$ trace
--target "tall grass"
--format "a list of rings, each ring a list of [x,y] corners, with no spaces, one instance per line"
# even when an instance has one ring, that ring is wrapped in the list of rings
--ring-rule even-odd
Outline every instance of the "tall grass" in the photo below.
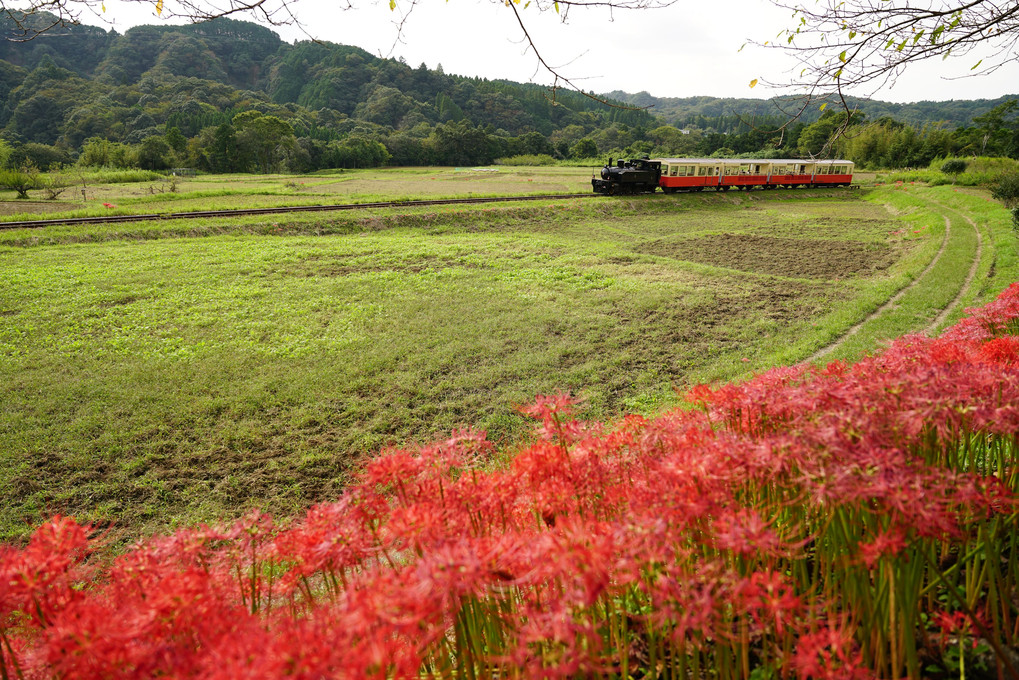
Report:
[[[1019,568],[1017,436],[1019,423],[1019,283],[938,338],[903,337],[881,355],[852,364],[774,369],[745,383],[697,388],[687,397],[696,408],[609,425],[576,421],[569,396],[541,397],[523,411],[538,420],[535,441],[497,466],[497,454],[482,433],[466,432],[418,449],[389,452],[372,461],[340,500],[315,507],[299,523],[278,525],[257,511],[230,527],[190,529],[142,543],[106,566],[87,558],[102,542],[72,520],[58,516],[38,529],[26,547],[0,553],[0,665],[4,677],[341,677],[446,678],[665,677],[778,678],[963,677],[977,669],[991,677],[1018,677],[1014,656],[1019,627],[1015,606]]]
[[[950,184],[962,186],[988,186],[1004,172],[1015,172],[1019,166],[1019,161],[1008,158],[984,157],[967,157],[959,159],[967,162],[966,170],[956,176],[945,174],[940,169],[946,158],[935,158],[928,168],[877,173],[876,182],[922,182],[935,186]]]
[[[90,184],[111,184],[136,183],[160,180],[166,178],[166,174],[154,171],[133,169],[97,168],[84,168],[71,176]]]

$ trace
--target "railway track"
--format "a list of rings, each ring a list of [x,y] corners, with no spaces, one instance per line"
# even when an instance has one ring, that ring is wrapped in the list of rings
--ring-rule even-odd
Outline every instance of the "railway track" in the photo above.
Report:
[[[141,214],[133,215],[117,215],[39,220],[0,222],[0,230],[31,228],[41,228],[60,225],[95,224],[159,220],[188,219],[282,214],[302,212],[319,212],[400,207],[418,207],[442,205],[471,204],[588,198],[601,195],[592,193],[573,193],[569,194],[516,196],[394,201],[382,202],[262,208]]]

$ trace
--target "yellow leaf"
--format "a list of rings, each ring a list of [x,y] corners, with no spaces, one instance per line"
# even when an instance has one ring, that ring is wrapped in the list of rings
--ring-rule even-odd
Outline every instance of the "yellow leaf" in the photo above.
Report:
[[[106,12],[106,8],[104,2],[101,6],[103,14],[104,13]]]
[[[554,3],[554,8],[557,14],[560,12],[559,7],[559,3],[557,2]]]
[[[823,103],[819,108],[820,111],[824,111],[827,106],[827,103]]]
[[[161,13],[163,8],[163,0],[157,0],[155,8],[158,16],[159,14],[161,17]]]
[[[396,7],[396,1],[394,0],[390,0],[389,5],[390,11],[394,11]]]
[[[754,88],[757,84],[758,83],[758,79],[752,79],[754,80],[750,81],[749,86],[750,88]]]

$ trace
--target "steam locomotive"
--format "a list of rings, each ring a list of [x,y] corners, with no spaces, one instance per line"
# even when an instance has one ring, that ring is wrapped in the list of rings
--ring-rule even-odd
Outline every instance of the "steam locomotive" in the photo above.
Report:
[[[636,159],[628,161],[620,159],[613,165],[613,159],[609,158],[606,166],[601,169],[600,178],[592,177],[592,184],[595,192],[613,195],[654,192],[659,185],[661,174],[661,161],[645,159]]]
[[[601,171],[601,178],[591,178],[594,192],[613,195],[621,194],[654,193],[659,186],[666,194],[681,191],[702,191],[707,187],[717,191],[750,190],[756,187],[767,189],[777,188],[850,186],[854,163],[846,160],[817,160],[709,159],[638,159],[626,161],[621,159],[614,162],[612,158]]]

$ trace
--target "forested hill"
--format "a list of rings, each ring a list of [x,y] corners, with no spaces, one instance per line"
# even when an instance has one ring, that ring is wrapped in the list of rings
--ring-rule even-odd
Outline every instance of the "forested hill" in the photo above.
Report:
[[[613,92],[608,97],[632,106],[607,104],[576,92],[560,90],[553,96],[544,86],[459,76],[376,56],[356,47],[314,42],[285,43],[271,29],[227,18],[189,26],[139,26],[122,33],[86,26],[57,27],[26,40],[7,14],[0,18],[0,167],[27,168],[73,163],[153,169],[186,167],[213,172],[289,170],[303,172],[324,168],[392,165],[475,165],[500,160],[525,163],[640,155],[802,157],[823,152],[837,122],[831,108],[818,119],[816,108],[794,124],[771,101],[712,98],[667,99]],[[1019,154],[1019,102],[999,100],[898,105],[862,100],[857,124],[869,123],[856,146],[843,145],[834,151],[870,166],[917,166],[954,154]],[[52,23],[52,16],[32,16],[40,28]]]
[[[298,134],[327,141],[347,134],[355,122],[373,134],[464,122],[498,135],[514,137],[535,131],[544,137],[569,126],[580,126],[580,135],[615,124],[649,127],[655,119],[645,111],[608,106],[574,92],[558,92],[554,101],[543,86],[462,77],[378,57],[358,48],[319,42],[284,43],[274,31],[250,23],[224,19],[188,26],[138,26],[122,34],[93,27],[75,26],[54,29],[22,42],[9,40],[19,34],[11,21],[4,16],[0,30],[8,40],[0,40],[0,123],[9,138],[76,149],[87,137],[102,136],[117,142],[135,143],[176,126],[188,138],[204,128],[230,121],[239,112],[253,109],[288,120]]]
[[[635,106],[645,108],[667,123],[679,127],[706,127],[705,123],[732,116],[778,118],[799,110],[798,101],[791,98],[777,98],[773,100],[737,98],[720,98],[704,96],[681,98],[655,97],[646,92],[633,94],[614,90],[602,96]],[[976,117],[1009,100],[1018,99],[1019,95],[1009,95],[995,99],[928,101],[901,104],[847,96],[848,105],[864,114],[869,121],[887,118],[913,126],[939,124],[951,128],[971,125]],[[822,114],[818,106],[812,106],[798,118],[805,123],[815,122]]]

